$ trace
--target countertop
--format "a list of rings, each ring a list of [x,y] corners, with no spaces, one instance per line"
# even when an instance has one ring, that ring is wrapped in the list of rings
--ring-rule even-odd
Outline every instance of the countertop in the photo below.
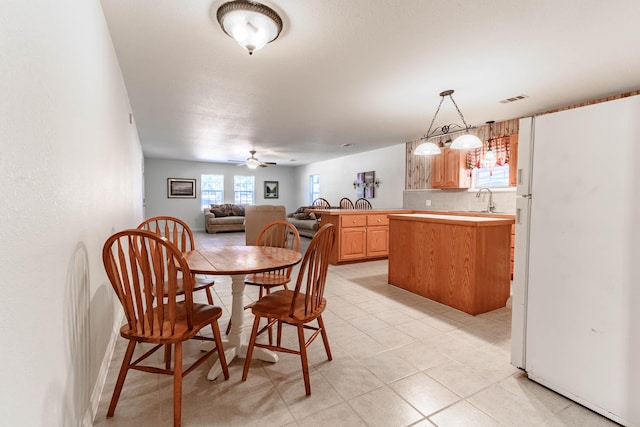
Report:
[[[475,227],[482,226],[511,225],[515,223],[515,219],[496,216],[467,216],[459,214],[453,215],[445,213],[440,214],[411,213],[413,214],[389,214],[389,220],[398,220],[422,222],[427,222],[458,225],[475,226]]]

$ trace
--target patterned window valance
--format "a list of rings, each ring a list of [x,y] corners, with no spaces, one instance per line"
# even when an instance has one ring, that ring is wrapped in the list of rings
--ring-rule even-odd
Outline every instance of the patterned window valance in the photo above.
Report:
[[[502,166],[509,163],[511,152],[509,135],[506,136],[491,138],[490,141],[483,141],[483,147],[468,151],[466,157],[466,165],[467,169],[481,168],[482,166],[481,162],[489,146],[489,142],[491,145],[491,149],[496,153],[496,165]]]

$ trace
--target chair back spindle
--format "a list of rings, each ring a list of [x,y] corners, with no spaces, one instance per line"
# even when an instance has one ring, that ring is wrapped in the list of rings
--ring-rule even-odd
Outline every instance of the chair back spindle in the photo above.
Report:
[[[108,277],[123,308],[129,329],[141,337],[156,338],[160,337],[169,338],[173,336],[177,319],[177,296],[184,293],[184,303],[187,307],[186,312],[188,329],[192,327],[192,310],[193,302],[192,296],[193,282],[188,265],[177,248],[153,232],[145,230],[125,230],[110,237],[106,242],[103,249],[103,260]],[[163,289],[158,289],[163,283],[166,289],[165,298],[155,298],[156,294],[163,294]]]
[[[319,311],[322,303],[330,256],[335,240],[335,226],[332,224],[326,224],[320,228],[310,243],[306,251],[301,264],[291,305],[289,315],[295,318],[297,314],[295,313],[296,301],[302,293],[305,299],[304,304],[304,317],[308,317]]]

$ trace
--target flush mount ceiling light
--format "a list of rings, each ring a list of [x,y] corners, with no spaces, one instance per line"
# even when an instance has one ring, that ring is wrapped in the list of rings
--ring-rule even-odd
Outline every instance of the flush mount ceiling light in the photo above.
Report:
[[[431,122],[428,130],[421,140],[426,141],[419,145],[413,153],[417,155],[432,155],[439,154],[441,150],[435,143],[427,141],[431,138],[448,134],[447,133],[464,131],[464,134],[454,139],[450,147],[454,149],[465,149],[478,148],[482,146],[482,141],[476,136],[469,133],[472,127],[467,124],[460,110],[452,96],[455,90],[447,90],[440,93],[441,99],[435,114]],[[441,127],[437,128],[432,131],[433,125],[444,100],[448,95],[462,120],[464,126],[453,124],[445,125]]]
[[[254,51],[258,50],[278,37],[283,27],[282,21],[278,14],[272,9],[262,4],[246,0],[237,0],[222,4],[217,11],[217,19],[224,32],[235,40],[252,55]]]

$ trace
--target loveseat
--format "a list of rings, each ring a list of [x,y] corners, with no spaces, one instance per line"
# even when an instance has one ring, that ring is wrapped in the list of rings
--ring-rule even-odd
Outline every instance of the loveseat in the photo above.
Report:
[[[227,204],[214,204],[207,208],[204,208],[205,224],[205,229],[207,233],[215,233],[219,231],[245,231],[245,208],[243,205]]]
[[[320,223],[317,219],[315,214],[304,212],[308,209],[314,208],[311,206],[301,206],[294,212],[288,214],[286,219],[293,225],[295,226],[301,236],[312,238],[320,227]]]

